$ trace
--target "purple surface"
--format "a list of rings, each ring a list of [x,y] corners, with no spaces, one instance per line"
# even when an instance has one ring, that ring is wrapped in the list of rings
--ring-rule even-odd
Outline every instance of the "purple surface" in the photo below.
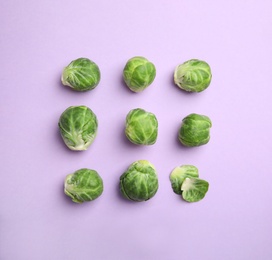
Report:
[[[271,138],[271,87],[272,1],[195,1],[145,1],[141,0],[117,1],[20,1],[1,1],[0,26],[1,71],[0,76],[1,92],[0,96],[1,130],[0,251],[0,260],[59,259],[130,260],[221,259],[226,260],[239,259],[272,259],[271,243],[272,239]],[[84,152],[74,152],[67,149],[60,138],[57,125],[60,114],[70,105],[87,105],[97,114],[99,121],[98,135],[90,149]],[[155,197],[144,203],[133,203],[123,200],[118,191],[118,178],[132,162],[139,159],[149,159],[157,168],[160,187]],[[80,205],[74,204],[63,193],[63,181],[66,175],[84,167],[92,168],[99,172],[104,181],[104,192],[100,198],[93,202]],[[210,189],[203,201],[192,204],[184,203],[172,191],[168,176],[173,168],[183,164],[192,164],[198,167],[201,177],[209,181]],[[135,147],[124,138],[124,119],[129,110],[140,106],[156,114],[159,121],[159,135],[156,145],[148,147]],[[198,94],[186,94],[173,85],[173,74],[175,66],[191,58],[203,59],[210,64],[213,74],[212,83],[206,91]],[[91,92],[77,93],[62,86],[60,80],[62,69],[72,60],[80,57],[88,57],[99,65],[102,75],[99,86]],[[135,55],[142,55],[154,62],[158,73],[153,84],[142,93],[135,94],[126,89],[122,81],[122,70],[127,60]],[[182,118],[193,112],[207,115],[212,119],[211,140],[207,145],[190,149],[182,147],[177,140],[177,132]]]

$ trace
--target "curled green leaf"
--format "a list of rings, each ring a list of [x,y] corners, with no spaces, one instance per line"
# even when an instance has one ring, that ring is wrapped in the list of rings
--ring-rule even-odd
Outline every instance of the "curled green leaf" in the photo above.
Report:
[[[185,201],[190,202],[196,202],[202,200],[205,196],[209,188],[209,184],[207,181],[197,178],[185,178],[185,179],[182,184],[181,188],[182,192],[182,197]]]

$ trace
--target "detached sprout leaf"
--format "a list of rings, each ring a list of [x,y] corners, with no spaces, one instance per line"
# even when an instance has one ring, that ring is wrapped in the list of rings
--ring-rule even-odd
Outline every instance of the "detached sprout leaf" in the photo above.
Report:
[[[120,176],[120,189],[123,196],[129,200],[140,202],[148,200],[153,197],[156,193],[158,189],[158,180],[155,168],[151,163],[145,160],[139,160],[130,165],[126,172]]]
[[[62,73],[61,82],[62,80],[63,85],[68,86],[77,91],[86,91],[94,89],[99,83],[100,81],[100,72],[99,68],[96,63],[86,58],[80,58],[73,61],[66,67],[64,69]]]
[[[177,86],[182,89],[189,92],[200,92],[206,89],[210,84],[212,77],[211,69],[209,65],[209,64],[204,61],[196,59],[192,59],[185,62],[176,67],[174,75],[174,81]]]
[[[73,106],[66,109],[61,115],[58,123],[59,127],[60,133],[64,142],[70,150],[75,150],[80,151],[87,150],[89,146],[93,143],[97,133],[98,123],[97,118],[93,111],[89,108],[85,106]]]
[[[132,143],[140,145],[151,145],[155,143],[157,139],[158,133],[158,121],[155,115],[152,113],[139,108],[135,109],[134,109],[129,112],[126,118],[126,126],[125,133],[127,137]]]
[[[64,185],[64,193],[71,198],[73,202],[78,203],[82,203],[84,202],[91,201],[97,198],[102,194],[103,190],[103,180],[95,170],[92,170],[84,168],[79,170],[72,174],[67,175]]]
[[[182,122],[181,126],[179,130],[179,139],[182,144],[189,147],[198,146],[203,145],[208,143],[210,139],[210,128],[212,127],[212,123],[209,117],[203,115],[195,114],[190,114],[183,119]]]
[[[209,187],[209,183],[203,179],[199,179],[198,169],[195,166],[191,165],[183,165],[178,167],[177,167],[172,171],[170,175],[170,179],[173,191],[177,194],[181,196],[185,201],[190,202],[196,202],[204,198],[206,193],[207,193]]]
[[[184,182],[182,184],[181,188],[182,192],[182,196],[185,201],[190,202],[196,202],[202,200],[205,196],[207,192],[209,187],[209,183],[207,181],[197,178],[185,178]]]
[[[195,166],[191,165],[183,165],[178,167],[177,167],[172,171],[170,175],[170,179],[173,191],[175,193],[180,195],[182,193],[181,188],[181,186],[186,177],[195,177],[195,178],[199,177],[198,170]]]
[[[147,88],[154,80],[156,75],[156,69],[153,63],[152,63],[145,58],[140,56],[136,56],[138,57],[134,57],[127,61],[123,71],[123,78],[126,84],[131,91],[136,92],[140,92]]]

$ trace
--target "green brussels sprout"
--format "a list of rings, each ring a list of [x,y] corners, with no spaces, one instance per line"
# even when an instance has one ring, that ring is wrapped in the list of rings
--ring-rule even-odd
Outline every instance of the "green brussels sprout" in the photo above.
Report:
[[[64,142],[70,150],[75,150],[79,151],[86,150],[91,145],[95,138],[97,133],[98,123],[96,116],[91,109],[85,106],[71,106],[64,111],[60,117],[58,125],[59,127],[60,133]]]
[[[123,78],[126,84],[132,92],[140,92],[144,90],[146,88],[154,81],[156,74],[156,69],[153,63],[152,63],[146,59],[147,58],[137,56],[130,59],[129,59],[124,68],[123,73]]]
[[[185,179],[182,184],[181,188],[182,192],[182,197],[185,201],[190,202],[195,202],[199,201],[204,198],[206,193],[207,193],[209,187],[209,183],[207,181],[197,178],[185,178]]]
[[[71,198],[73,202],[77,203],[81,203],[94,200],[100,196],[102,194],[103,190],[103,180],[95,170],[92,170],[84,168],[79,170],[78,170],[72,174],[67,175],[64,185],[64,193]]]
[[[200,92],[206,89],[210,84],[212,77],[212,75],[210,67],[205,61],[197,60],[198,59],[193,59],[185,62],[176,67],[174,74],[174,81],[177,86],[182,89],[189,92]]]
[[[66,67],[63,69],[61,80],[63,84],[64,85],[68,86],[77,91],[86,91],[94,89],[99,83],[100,81],[100,72],[99,68],[96,63],[86,58],[80,58],[73,61]]]
[[[212,126],[211,120],[206,116],[197,114],[190,114],[183,119],[182,122],[179,132],[179,139],[182,144],[190,147],[203,145],[209,142],[210,136],[210,129]]]
[[[139,160],[130,165],[126,172],[120,176],[120,189],[123,196],[129,200],[135,201],[139,202],[148,200],[153,197],[156,193],[158,189],[158,180],[155,168],[151,163],[145,160]]]
[[[198,170],[195,166],[191,165],[183,165],[178,167],[177,167],[172,171],[170,175],[170,179],[173,191],[177,194],[182,194],[181,187],[182,184],[186,177],[193,177],[197,178],[199,176],[198,171]]]
[[[152,113],[151,113],[139,108],[135,109],[134,109],[129,112],[126,118],[126,124],[125,133],[127,137],[132,143],[140,145],[151,145],[155,143],[157,138],[158,132],[158,122],[156,116]]]

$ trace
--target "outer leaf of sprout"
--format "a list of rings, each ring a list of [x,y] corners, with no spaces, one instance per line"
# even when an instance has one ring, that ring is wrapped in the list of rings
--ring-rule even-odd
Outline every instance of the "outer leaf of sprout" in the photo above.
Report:
[[[181,188],[182,192],[182,198],[188,202],[196,202],[202,200],[205,196],[209,188],[209,184],[207,181],[197,178],[185,178],[185,179],[182,184]]]

